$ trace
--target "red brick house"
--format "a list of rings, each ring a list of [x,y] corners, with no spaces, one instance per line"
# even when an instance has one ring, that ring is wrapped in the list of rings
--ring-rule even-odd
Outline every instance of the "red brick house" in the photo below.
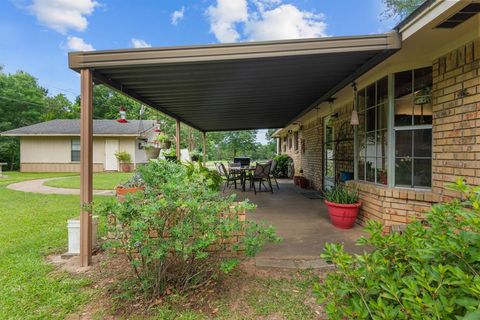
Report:
[[[352,175],[352,180],[347,183],[359,189],[362,205],[360,223],[370,219],[381,221],[386,226],[407,223],[411,217],[420,215],[434,203],[456,195],[445,186],[459,177],[465,177],[468,183],[480,185],[480,17],[480,3],[476,1],[439,1],[428,1],[395,28],[402,38],[402,48],[336,92],[327,101],[311,106],[309,111],[292,120],[289,125],[277,131],[274,136],[278,138],[278,152],[289,155],[293,159],[296,174],[305,176],[315,189],[324,189],[341,182],[342,174]],[[351,125],[353,109],[358,113],[358,125]]]

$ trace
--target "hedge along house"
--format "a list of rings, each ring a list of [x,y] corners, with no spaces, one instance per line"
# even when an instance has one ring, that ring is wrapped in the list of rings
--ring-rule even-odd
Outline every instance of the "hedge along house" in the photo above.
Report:
[[[445,193],[444,182],[452,179],[456,172],[440,174],[438,184],[427,184],[425,177],[419,185],[405,177],[400,187],[391,173],[394,169],[395,137],[398,132],[394,114],[396,100],[405,101],[403,110],[408,108],[408,97],[415,101],[415,75],[422,75],[422,84],[431,84],[432,100],[422,106],[422,123],[411,106],[411,124],[401,126],[405,133],[396,140],[403,151],[398,153],[399,161],[410,158],[424,160],[423,167],[428,169],[428,160],[438,155],[450,155],[450,159],[443,159],[432,167],[447,168],[457,164],[455,158],[468,154],[470,166],[474,166],[479,151],[471,137],[444,149],[451,131],[453,139],[463,139],[463,131],[456,133],[467,116],[469,125],[477,125],[478,89],[478,4],[471,1],[429,1],[391,32],[376,35],[178,47],[79,52],[69,53],[69,67],[81,74],[81,204],[89,204],[92,199],[92,101],[93,81],[105,84],[176,119],[178,142],[181,122],[204,132],[204,162],[206,134],[210,131],[274,128],[282,128],[276,135],[291,145],[285,149],[295,160],[297,171],[301,168],[317,189],[324,186],[324,172],[329,172],[331,183],[335,183],[336,170],[354,171],[364,202],[363,219],[374,218],[387,222],[394,216],[384,211],[382,204],[403,206],[401,210],[424,208]],[[81,221],[81,265],[91,264],[91,215],[86,206],[82,206]],[[354,97],[368,87],[369,97],[359,115],[363,122],[370,115],[363,128],[349,126]],[[404,149],[414,149],[416,129],[421,130],[424,143],[432,126],[434,133],[434,155],[428,157],[428,144],[420,146],[427,152],[417,157]],[[373,182],[371,170],[365,172],[372,149],[386,151],[375,155],[375,172]],[[401,95],[395,100],[395,78],[402,79],[397,85],[403,83]],[[380,143],[367,143],[366,136],[371,138],[372,133]],[[476,128],[470,128],[470,136],[475,140]],[[468,177],[476,183],[476,169]],[[386,178],[381,178],[380,170],[386,171]],[[469,6],[458,18],[454,15]],[[371,83],[376,88],[373,101]],[[356,82],[357,92],[350,85]],[[403,121],[408,122],[405,110]],[[461,85],[462,95],[457,96]],[[437,117],[444,119],[441,125]],[[342,131],[342,139],[337,138]]]
[[[20,172],[80,172],[80,120],[64,120],[53,120],[15,129],[0,133],[1,136],[14,136],[20,138]],[[143,149],[144,139],[151,139],[154,130],[155,120],[132,120],[125,123],[120,123],[115,120],[93,120],[93,151],[92,168],[93,172],[112,171],[118,171],[120,167],[115,152],[124,151],[129,153],[134,167],[139,164],[146,163],[147,159]]]

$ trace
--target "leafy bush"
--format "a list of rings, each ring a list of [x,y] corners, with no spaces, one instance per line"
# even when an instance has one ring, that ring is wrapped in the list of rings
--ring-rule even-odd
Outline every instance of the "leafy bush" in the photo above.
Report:
[[[157,135],[156,140],[156,141],[161,142],[166,142],[170,141],[170,137],[165,133],[161,133]]]
[[[131,163],[131,156],[128,152],[124,151],[119,151],[115,153],[115,157],[118,158],[116,159],[122,163]]]
[[[145,293],[155,296],[162,295],[167,289],[179,292],[202,286],[223,273],[230,273],[238,263],[235,252],[244,251],[246,255],[254,255],[266,242],[278,240],[272,227],[265,227],[249,221],[240,221],[236,212],[256,207],[245,201],[239,203],[235,202],[235,196],[225,197],[210,187],[210,183],[197,168],[193,169],[177,163],[166,161],[152,161],[140,169],[140,175],[145,184],[145,190],[126,197],[125,201],[109,203],[97,211],[107,216],[111,222],[109,231],[115,235],[115,239],[109,242],[109,246],[123,250],[130,261],[141,288]],[[232,253],[229,258],[224,249],[228,248]]]
[[[187,169],[187,177],[191,180],[198,180],[203,182],[210,190],[215,191],[219,191],[223,180],[220,174],[215,170],[211,170],[203,165],[201,162],[195,163],[191,162],[185,165]]]
[[[290,164],[292,160],[289,156],[284,154],[279,154],[281,155],[277,155],[273,158],[276,160],[277,164],[276,170],[275,174],[280,178],[284,178],[288,177],[288,169]]]
[[[346,187],[341,185],[337,185],[329,190],[324,191],[324,196],[326,200],[334,203],[341,204],[352,204],[357,203],[359,198],[357,190],[350,190]]]
[[[367,245],[375,248],[371,252],[353,256],[345,252],[341,244],[327,244],[322,258],[334,263],[337,269],[329,273],[323,283],[319,283],[315,288],[321,302],[327,303],[325,309],[330,319],[480,319],[480,187],[470,187],[459,179],[454,189],[463,193],[465,201],[456,200],[450,203],[436,204],[426,216],[426,224],[416,221],[409,224],[403,232],[382,236],[382,228],[380,224],[370,221],[366,230],[370,233],[370,238],[362,238],[357,242],[361,245]]]

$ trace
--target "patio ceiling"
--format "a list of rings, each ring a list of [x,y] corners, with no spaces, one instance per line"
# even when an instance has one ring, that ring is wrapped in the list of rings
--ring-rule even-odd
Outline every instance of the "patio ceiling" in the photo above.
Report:
[[[279,128],[285,126],[321,102],[325,101],[350,82],[401,48],[401,41],[398,33],[392,32],[387,34],[347,37],[338,37],[262,42],[256,42],[199,46],[152,48],[69,53],[69,67],[74,70],[91,69],[95,82],[105,84],[151,107],[204,132],[215,131],[269,128]]]

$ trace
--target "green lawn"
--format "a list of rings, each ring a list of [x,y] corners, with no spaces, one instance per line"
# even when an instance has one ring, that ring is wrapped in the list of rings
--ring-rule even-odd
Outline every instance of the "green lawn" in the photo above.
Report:
[[[93,178],[93,185],[94,189],[101,190],[112,190],[118,185],[123,182],[127,181],[131,176],[132,178],[133,173],[128,173],[115,172],[111,173],[94,173]],[[76,189],[80,189],[80,177],[77,175],[64,179],[54,180],[45,182],[45,185],[53,187],[69,188]]]
[[[67,244],[66,220],[79,215],[79,196],[71,195],[48,195],[19,192],[4,188],[10,183],[27,180],[54,177],[65,176],[65,173],[48,173],[36,174],[7,172],[8,178],[0,178],[0,319],[63,319],[69,315],[80,315],[90,306],[98,304],[99,298],[105,296],[112,301],[116,299],[107,288],[95,286],[98,281],[92,274],[75,275],[60,271],[46,261],[47,254],[65,252]],[[318,277],[313,274],[288,274],[286,278],[274,276],[257,276],[241,273],[232,277],[232,283],[225,288],[221,288],[220,295],[208,303],[211,308],[218,310],[215,314],[178,306],[178,301],[168,301],[182,298],[175,295],[149,312],[148,317],[139,310],[127,318],[156,319],[255,319],[261,318],[284,319],[316,319],[318,315],[312,306],[312,297],[310,289]],[[112,308],[112,303],[107,300],[97,307],[91,318],[118,316]],[[97,196],[93,198],[96,204],[110,200],[111,197]],[[105,234],[105,220],[100,220],[100,235]],[[126,299],[123,304],[131,304],[130,309],[138,302]],[[108,254],[106,260],[102,262],[108,270]],[[79,177],[75,176],[68,180],[73,181]]]
[[[19,192],[4,188],[8,184],[19,181],[60,176],[65,176],[65,173],[57,174],[30,174],[11,172],[6,172],[7,178],[0,178],[0,319],[62,319],[90,299],[91,292],[84,287],[89,284],[89,280],[81,277],[73,277],[65,273],[53,272],[55,268],[45,262],[45,256],[52,252],[66,252],[67,236],[66,221],[70,218],[77,216],[79,212],[79,197],[67,195],[47,195]],[[102,202],[106,197],[95,197],[96,202]]]

